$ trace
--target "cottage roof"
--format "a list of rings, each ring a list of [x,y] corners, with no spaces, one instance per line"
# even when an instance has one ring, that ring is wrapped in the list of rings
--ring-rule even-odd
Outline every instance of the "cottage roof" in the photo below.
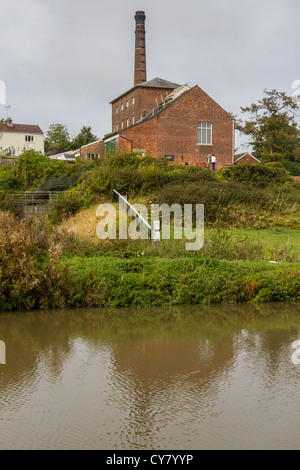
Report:
[[[155,78],[150,80],[136,85],[130,89],[123,93],[109,103],[111,104],[118,100],[139,87],[145,88],[149,87],[150,88],[174,89],[178,88],[180,85],[166,80],[158,77]]]
[[[0,132],[24,133],[33,134],[43,134],[43,132],[38,125],[17,124],[11,123],[13,124],[0,123]]]
[[[248,155],[252,158],[259,162],[260,163],[261,163],[260,160],[259,160],[248,152],[243,152],[245,153],[242,153],[234,155],[234,161],[238,161],[239,160],[243,157],[247,155]]]

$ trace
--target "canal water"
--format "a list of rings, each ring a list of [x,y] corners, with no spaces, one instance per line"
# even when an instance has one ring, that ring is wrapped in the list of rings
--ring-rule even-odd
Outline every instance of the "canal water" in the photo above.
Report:
[[[300,449],[300,366],[294,342],[300,340],[300,304],[277,304],[261,305],[190,306],[144,309],[88,309],[56,311],[0,313],[0,339],[5,345],[6,363],[0,365],[0,449],[60,449],[147,450],[249,449]]]

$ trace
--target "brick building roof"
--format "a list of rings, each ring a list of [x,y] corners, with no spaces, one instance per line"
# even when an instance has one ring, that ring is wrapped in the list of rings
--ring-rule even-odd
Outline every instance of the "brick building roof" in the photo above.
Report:
[[[178,88],[180,85],[173,82],[168,81],[164,79],[157,77],[153,79],[139,84],[136,86],[147,87],[166,88]]]
[[[252,158],[259,162],[260,163],[261,163],[260,160],[259,160],[248,152],[243,152],[245,153],[235,154],[234,157],[234,161],[238,161],[239,160],[243,157],[247,155]]]
[[[122,97],[133,91],[135,89],[139,87],[143,87],[168,89],[175,89],[179,87],[180,85],[166,80],[158,77],[157,77],[153,79],[136,85],[130,89],[123,93],[109,103],[111,104],[118,100]]]
[[[38,125],[17,124],[13,124],[0,123],[0,132],[24,133],[33,134],[43,134],[43,132]]]

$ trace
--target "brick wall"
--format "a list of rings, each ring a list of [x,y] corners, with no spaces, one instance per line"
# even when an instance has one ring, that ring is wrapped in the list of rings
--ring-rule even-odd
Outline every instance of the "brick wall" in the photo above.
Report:
[[[102,140],[91,143],[85,146],[81,147],[80,152],[80,158],[85,161],[89,159],[88,157],[89,155],[93,155],[95,156],[99,154],[100,158],[104,158],[105,154],[105,145],[103,140]]]
[[[208,154],[215,154],[217,161],[217,166],[229,165],[233,163],[234,142],[233,137],[234,130],[232,117],[203,91],[197,86],[195,86],[163,111],[159,116],[158,121],[158,148],[157,157],[163,157],[166,155],[174,155],[175,163],[184,163],[185,161],[192,165],[201,166],[206,166],[206,158]],[[201,145],[197,144],[197,122],[206,122],[212,124],[212,145]]]
[[[150,155],[157,156],[157,118],[154,118],[132,127],[122,131],[122,136],[116,139],[116,148],[120,151],[144,151],[143,153]],[[123,135],[126,138],[122,138]]]
[[[200,166],[206,166],[206,158],[208,154],[215,154],[217,161],[216,167],[233,164],[234,146],[234,129],[232,117],[200,88],[196,85],[163,110],[160,114],[120,132],[128,139],[117,138],[116,147],[121,151],[130,151],[138,149],[143,149],[145,153],[161,158],[167,155],[174,156],[174,163],[181,164],[186,162],[191,165]],[[197,122],[207,122],[212,124],[212,145],[197,145]],[[151,100],[151,93],[147,93],[142,97],[148,96]]]
[[[146,114],[154,108],[162,101],[162,97],[165,97],[174,90],[172,89],[149,87],[141,87],[137,86],[112,104],[112,132],[120,132],[138,121]],[[123,121],[123,130],[122,128],[122,120]],[[115,112],[117,108],[119,112]],[[132,103],[134,98],[134,105]],[[121,109],[123,104],[123,110]],[[134,116],[134,122],[132,121]],[[116,124],[118,127],[116,130]]]

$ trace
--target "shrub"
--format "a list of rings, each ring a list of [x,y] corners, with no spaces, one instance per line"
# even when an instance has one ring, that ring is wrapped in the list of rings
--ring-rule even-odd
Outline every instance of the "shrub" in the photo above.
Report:
[[[31,222],[26,219],[17,220],[10,212],[0,212],[0,264],[1,272],[0,295],[0,309],[27,309],[63,306],[69,291],[66,287],[68,280],[67,268],[59,263],[61,252],[61,247],[59,243],[52,243],[47,223],[35,221]]]
[[[244,165],[239,165],[227,167],[223,167],[217,170],[217,177],[222,180],[229,181],[229,180],[241,182],[250,181],[256,185],[261,187],[265,187],[271,184],[282,184],[286,182],[291,180],[289,173],[280,165],[276,165],[260,164],[258,165],[246,164]]]

